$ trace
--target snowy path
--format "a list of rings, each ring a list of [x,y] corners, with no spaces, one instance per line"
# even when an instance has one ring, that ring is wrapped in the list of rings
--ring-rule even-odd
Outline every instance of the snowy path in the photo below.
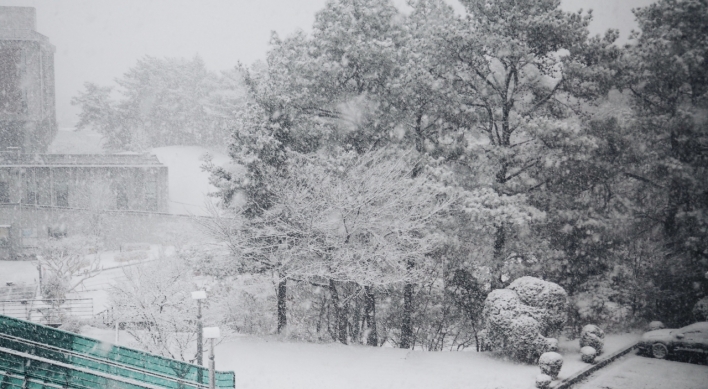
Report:
[[[635,355],[632,353],[627,356],[600,370],[589,377],[587,381],[576,385],[575,389],[661,389],[665,388],[678,389],[703,389],[708,388],[708,366],[672,361],[654,359]]]

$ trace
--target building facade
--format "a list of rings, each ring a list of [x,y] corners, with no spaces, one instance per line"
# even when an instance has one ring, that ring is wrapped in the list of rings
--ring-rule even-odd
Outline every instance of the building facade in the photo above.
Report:
[[[24,153],[44,153],[57,132],[55,105],[54,64],[54,46],[50,44],[48,38],[36,32],[36,16],[34,7],[0,7],[0,151],[18,151]]]
[[[21,204],[25,206],[43,206],[99,210],[126,210],[156,212],[168,212],[167,167],[161,164],[154,155],[110,155],[28,154],[0,153],[0,204]]]

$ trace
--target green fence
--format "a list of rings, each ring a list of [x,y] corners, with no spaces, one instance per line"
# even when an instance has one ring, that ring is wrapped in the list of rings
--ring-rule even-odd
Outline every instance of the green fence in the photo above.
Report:
[[[155,385],[132,383],[122,380],[104,376],[89,372],[75,369],[28,356],[6,352],[0,349],[0,388],[60,388],[83,389],[108,388],[117,389],[154,389]]]
[[[0,347],[62,363],[75,368],[129,379],[164,388],[177,389],[192,389],[207,387],[209,378],[208,370],[199,366],[158,356],[129,348],[117,346],[79,335],[21,320],[0,315]],[[234,372],[215,372],[215,387],[220,388],[235,388]]]

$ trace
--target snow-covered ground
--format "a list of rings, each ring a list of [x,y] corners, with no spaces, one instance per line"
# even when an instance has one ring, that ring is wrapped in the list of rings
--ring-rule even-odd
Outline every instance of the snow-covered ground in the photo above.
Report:
[[[708,366],[681,362],[654,359],[635,355],[632,353],[593,374],[584,382],[576,385],[575,389],[605,389],[609,388],[626,389],[663,389],[667,388],[678,389],[703,389],[708,388]]]
[[[559,343],[559,352],[564,358],[563,366],[559,374],[558,378],[562,380],[587,367],[587,363],[581,361],[580,345],[578,339],[570,341],[561,339]],[[611,354],[639,341],[641,334],[635,333],[624,333],[622,334],[610,334],[606,335],[603,354],[599,355],[596,359],[601,359]]]
[[[141,250],[121,251],[117,250],[113,251],[105,251],[100,253],[100,262],[101,266],[104,270],[94,277],[84,281],[83,286],[78,288],[76,292],[70,294],[69,297],[74,298],[92,298],[94,314],[104,311],[109,306],[109,290],[111,285],[117,281],[125,279],[124,267],[136,265],[147,261],[151,261],[161,256],[171,256],[175,250],[171,247],[165,247],[158,245],[148,245],[147,249]]]
[[[237,336],[223,342],[216,347],[216,366],[218,370],[235,371],[238,389],[268,389],[272,388],[293,389],[333,388],[344,389],[383,388],[419,389],[430,388],[530,389],[534,387],[535,378],[540,372],[538,366],[514,363],[492,353],[479,353],[471,350],[458,352],[436,352],[414,351],[391,348],[375,348],[357,345],[344,346],[338,343],[316,344],[248,336]],[[579,345],[577,340],[561,342],[561,352],[565,358],[559,379],[565,378],[590,365],[580,361]],[[637,341],[639,334],[612,334],[606,338],[607,355]],[[83,334],[112,343],[116,334],[113,330],[83,327]],[[130,345],[131,337],[121,330],[120,337],[122,345]]]

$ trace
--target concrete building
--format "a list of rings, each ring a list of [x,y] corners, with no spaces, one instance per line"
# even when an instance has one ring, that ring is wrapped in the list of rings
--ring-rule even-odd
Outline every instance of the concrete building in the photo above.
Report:
[[[23,248],[42,238],[66,235],[68,230],[80,233],[93,233],[92,224],[97,215],[108,212],[166,213],[168,209],[168,169],[153,155],[125,154],[46,154],[47,148],[57,133],[55,105],[53,53],[55,49],[46,37],[36,32],[35,8],[23,7],[0,7],[0,259],[22,256]],[[116,229],[132,229],[129,219],[112,231],[113,236],[124,235]]]
[[[0,7],[0,151],[16,150],[23,153],[43,153],[57,132],[55,105],[54,64],[54,46],[50,44],[48,38],[36,32],[36,16],[34,8],[24,7]]]
[[[154,155],[75,155],[53,154],[21,154],[5,153],[0,155],[0,204],[21,203],[26,206],[45,206],[86,209],[117,210],[131,210],[155,212],[167,212],[167,167],[161,164]]]

